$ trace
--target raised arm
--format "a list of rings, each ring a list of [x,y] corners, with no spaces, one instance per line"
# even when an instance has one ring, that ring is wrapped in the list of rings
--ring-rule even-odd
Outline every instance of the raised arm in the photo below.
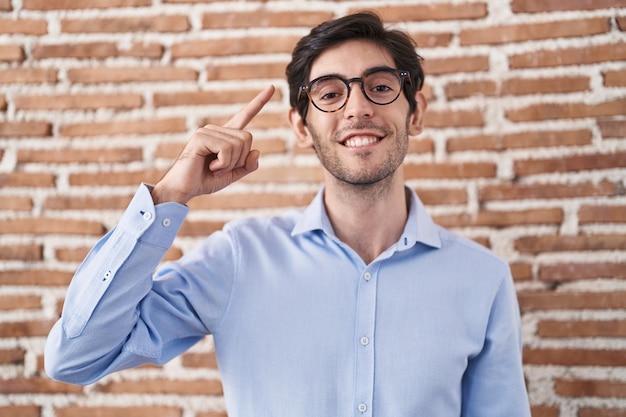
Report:
[[[91,383],[112,372],[148,362],[163,363],[185,350],[207,333],[207,317],[201,317],[185,299],[190,290],[197,296],[199,291],[193,275],[171,266],[154,281],[153,272],[172,243],[188,211],[184,204],[194,196],[214,192],[225,187],[256,169],[259,153],[251,149],[252,137],[244,128],[271,98],[275,88],[267,87],[224,126],[206,126],[197,130],[171,168],[155,187],[141,186],[116,227],[100,240],[90,252],[74,276],[68,290],[61,317],[50,332],[45,349],[45,369],[51,378],[77,384]],[[228,242],[218,233],[211,237],[217,249],[213,251],[212,270],[220,272],[230,265]],[[220,296],[218,289],[215,294],[206,294],[203,302],[219,304]]]

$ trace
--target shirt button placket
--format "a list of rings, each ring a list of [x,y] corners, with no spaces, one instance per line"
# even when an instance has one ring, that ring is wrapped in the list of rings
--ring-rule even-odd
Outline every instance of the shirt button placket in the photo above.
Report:
[[[374,367],[374,350],[373,341],[375,322],[376,296],[376,266],[364,270],[359,281],[356,318],[357,316],[357,352],[356,359],[355,404],[356,411],[359,416],[371,416],[372,413],[371,406],[373,399]]]

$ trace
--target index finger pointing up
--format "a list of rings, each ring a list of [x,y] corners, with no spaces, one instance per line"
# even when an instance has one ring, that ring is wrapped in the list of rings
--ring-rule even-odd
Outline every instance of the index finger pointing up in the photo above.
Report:
[[[244,129],[248,124],[261,110],[269,101],[275,92],[275,86],[270,85],[249,102],[245,107],[232,117],[224,126],[228,128]]]

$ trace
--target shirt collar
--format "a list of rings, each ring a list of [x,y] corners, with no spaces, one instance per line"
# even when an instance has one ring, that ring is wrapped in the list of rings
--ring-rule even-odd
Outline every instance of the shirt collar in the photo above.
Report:
[[[424,206],[415,192],[411,189],[407,187],[411,199],[411,203],[408,218],[402,235],[397,244],[397,250],[404,250],[414,246],[417,242],[436,248],[441,248],[441,239],[436,225],[426,211]],[[292,236],[309,232],[320,230],[332,238],[336,238],[325,208],[323,201],[324,188],[322,186],[309,206],[305,209],[292,230]]]

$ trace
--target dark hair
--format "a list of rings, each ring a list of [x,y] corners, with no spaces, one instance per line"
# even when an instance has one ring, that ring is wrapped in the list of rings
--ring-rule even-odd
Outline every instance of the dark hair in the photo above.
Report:
[[[359,39],[371,41],[387,49],[392,56],[397,69],[410,71],[410,82],[405,82],[403,90],[413,112],[416,107],[415,93],[423,87],[424,73],[421,63],[423,59],[416,52],[417,43],[403,31],[386,29],[380,17],[372,12],[359,12],[320,24],[298,42],[292,53],[292,59],[286,69],[286,73],[290,94],[290,104],[292,108],[296,108],[305,121],[309,100],[300,99],[300,86],[305,85],[309,80],[312,63],[320,54],[330,47],[346,41]]]

